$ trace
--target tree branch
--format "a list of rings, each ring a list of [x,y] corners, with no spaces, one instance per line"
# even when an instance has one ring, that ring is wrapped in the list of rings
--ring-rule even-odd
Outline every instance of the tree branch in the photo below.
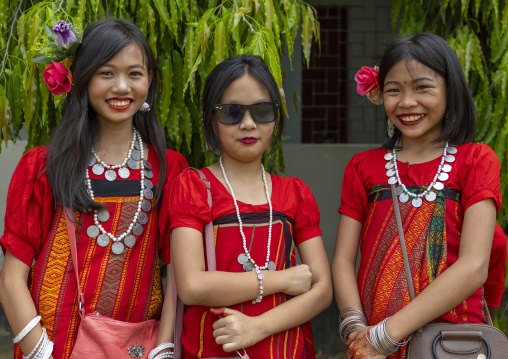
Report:
[[[246,16],[242,16],[243,21],[248,25],[251,30],[251,33],[255,33],[255,31],[252,25],[245,17]],[[235,7],[236,10],[238,10],[238,6],[236,0],[233,0]]]
[[[65,1],[63,0],[61,0],[58,8],[56,11],[57,14],[60,10],[61,10],[63,2]]]
[[[14,16],[11,26],[9,36],[7,41],[5,53],[1,64],[0,76],[3,74],[5,69],[5,65],[7,58],[10,42],[11,39],[13,35],[14,26],[16,23],[18,14],[21,10],[21,5],[22,7],[23,0],[20,0],[20,2]]]

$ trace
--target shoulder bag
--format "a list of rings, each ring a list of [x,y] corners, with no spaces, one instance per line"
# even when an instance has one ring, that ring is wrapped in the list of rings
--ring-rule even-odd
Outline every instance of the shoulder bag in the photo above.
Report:
[[[184,303],[178,298],[173,265],[173,259],[170,266],[171,270],[172,297],[174,306],[175,316],[174,343],[174,359],[182,359],[182,351],[181,336],[183,328]],[[204,233],[205,239],[205,245],[207,264],[207,271],[216,271],[215,245],[214,240],[213,221],[205,225]],[[212,209],[212,198],[210,188],[210,183],[203,172],[194,168],[189,168],[186,170],[192,170],[196,171],[205,184],[207,191],[207,199],[210,209]],[[243,349],[244,355],[237,351],[235,357],[239,357],[243,359],[249,359],[249,355]],[[205,359],[224,359],[222,358],[202,358]]]
[[[73,264],[77,283],[79,312],[81,319],[78,330],[77,339],[69,359],[91,359],[106,359],[117,358],[121,359],[140,358],[147,358],[150,351],[155,347],[160,325],[160,321],[156,319],[151,319],[137,323],[125,322],[95,313],[85,313],[84,306],[84,296],[81,290],[79,278],[75,232],[75,226],[71,219],[72,215],[70,208],[65,207],[65,214]]]
[[[504,333],[494,327],[488,310],[484,302],[484,308],[487,319],[487,324],[477,323],[466,323],[460,324],[435,322],[427,324],[413,333],[412,337],[408,345],[406,359],[497,359],[508,358],[508,341]],[[392,196],[400,242],[404,263],[404,268],[411,299],[415,299],[415,292],[406,248],[402,223],[396,192],[395,185],[391,185]]]

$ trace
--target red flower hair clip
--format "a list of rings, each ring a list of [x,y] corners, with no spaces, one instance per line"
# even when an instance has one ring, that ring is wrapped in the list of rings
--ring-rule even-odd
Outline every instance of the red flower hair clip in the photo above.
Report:
[[[379,68],[376,66],[373,68],[363,66],[355,75],[355,80],[357,83],[357,93],[360,95],[366,95],[369,100],[374,104],[379,105],[383,103],[383,97],[382,99],[379,83]]]

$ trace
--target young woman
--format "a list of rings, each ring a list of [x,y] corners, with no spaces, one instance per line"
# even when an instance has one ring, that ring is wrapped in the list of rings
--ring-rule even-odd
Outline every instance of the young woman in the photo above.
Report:
[[[123,321],[137,322],[160,317],[163,303],[159,267],[159,256],[169,264],[169,247],[158,240],[158,203],[163,187],[168,188],[176,176],[188,164],[180,154],[166,149],[164,135],[157,121],[154,105],[159,79],[159,73],[155,60],[145,37],[135,25],[125,20],[102,20],[90,24],[86,29],[72,65],[73,85],[65,100],[63,117],[48,146],[35,148],[23,156],[12,178],[8,194],[5,232],[0,241],[5,257],[0,283],[0,300],[15,335],[28,332],[15,348],[15,358],[40,350],[39,339],[54,342],[52,358],[68,358],[73,349],[80,320],[77,305],[77,288],[68,239],[64,207],[74,210],[80,280],[85,299],[85,312],[94,312]],[[163,324],[158,341],[165,342],[172,340],[171,324]],[[164,307],[163,320],[172,322],[171,303]],[[31,329],[26,325],[39,315],[43,318]]]
[[[318,208],[309,188],[297,178],[286,178],[266,173],[262,165],[262,157],[271,145],[273,150],[280,141],[284,121],[280,93],[273,77],[261,58],[247,55],[227,59],[216,67],[207,78],[203,93],[203,111],[204,129],[207,147],[221,156],[218,162],[201,170],[210,182],[213,206],[208,208],[206,186],[194,170],[185,171],[178,177],[172,189],[170,198],[162,203],[169,208],[172,255],[179,297],[188,307],[185,312],[182,338],[183,358],[235,357],[235,352],[243,355],[245,351],[252,358],[314,358],[313,342],[308,321],[329,306],[332,296],[331,279],[326,255],[320,235]],[[217,271],[206,271],[203,241],[203,224],[214,222]],[[296,265],[294,246],[297,246],[303,265]],[[210,307],[227,307],[222,311],[209,311]]]
[[[349,347],[348,358],[405,358],[405,348],[401,341],[418,328],[431,321],[457,322],[485,322],[482,287],[487,275],[497,210],[501,204],[498,157],[487,145],[471,143],[476,129],[476,113],[472,97],[455,53],[443,39],[433,34],[423,33],[413,36],[400,38],[388,47],[380,62],[378,80],[377,69],[365,69],[357,74],[358,90],[374,101],[378,93],[384,104],[390,138],[383,147],[358,154],[349,162],[344,176],[337,241],[332,267],[336,299],[342,314],[341,333]],[[410,301],[390,189],[391,183],[396,185],[411,272],[417,297]],[[357,254],[360,247],[361,255],[358,277],[355,272]],[[369,78],[375,79],[370,83],[364,83]]]

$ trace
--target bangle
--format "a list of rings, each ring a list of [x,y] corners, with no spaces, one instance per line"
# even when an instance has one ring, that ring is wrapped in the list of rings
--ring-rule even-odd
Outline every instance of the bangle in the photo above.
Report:
[[[151,350],[148,356],[148,359],[155,359],[161,351],[165,350],[166,349],[170,349],[174,348],[174,344],[172,343],[166,342],[160,344],[155,348]]]
[[[263,281],[264,277],[260,270],[258,266],[256,266],[255,269],[254,269],[257,275],[257,279],[259,280],[259,294],[257,298],[253,300],[252,299],[252,304],[260,303],[262,301],[263,297],[263,293],[264,293],[263,289],[264,289],[263,285]]]
[[[44,327],[42,327],[42,333],[39,340],[31,352],[27,355],[22,355],[22,359],[28,359],[34,355],[37,351],[37,348],[40,346],[44,339],[46,334],[46,328]]]
[[[368,324],[367,320],[364,314],[360,310],[353,307],[346,307],[340,312],[339,327],[339,332],[341,340],[346,343],[350,334],[359,329],[367,326]]]
[[[30,331],[38,324],[41,319],[41,315],[38,315],[29,322],[18,334],[13,340],[13,344],[19,343]]]
[[[167,352],[163,353],[160,353],[155,356],[154,359],[173,359],[174,357],[174,356],[173,352]]]
[[[399,348],[408,344],[410,340],[411,336],[404,342],[397,342],[392,339],[388,334],[386,330],[386,323],[390,316],[369,330],[367,334],[366,333],[366,338],[368,341],[381,355],[388,356],[396,352]]]

